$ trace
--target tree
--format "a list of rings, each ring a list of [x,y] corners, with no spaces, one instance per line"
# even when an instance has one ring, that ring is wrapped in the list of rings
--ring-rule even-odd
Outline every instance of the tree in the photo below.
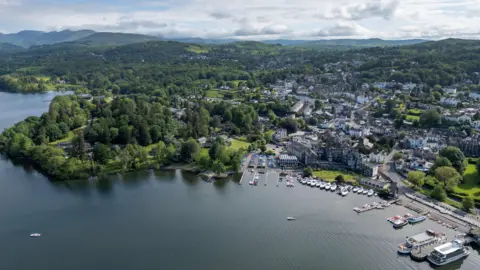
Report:
[[[220,174],[225,172],[226,170],[224,165],[221,161],[217,160],[215,160],[212,165],[212,171],[216,173],[216,174]]]
[[[93,160],[101,164],[107,164],[109,159],[111,158],[111,153],[110,148],[106,145],[100,143],[96,145],[95,146],[93,152]]]
[[[394,110],[396,103],[393,99],[388,99],[385,103],[385,107],[386,113],[390,113]]]
[[[157,145],[154,149],[154,158],[157,162],[157,163],[161,165],[165,164],[168,160],[168,152],[165,143],[161,141]]]
[[[311,177],[313,174],[313,169],[310,167],[308,167],[304,169],[303,172],[303,176],[306,177]]]
[[[462,206],[465,211],[468,212],[469,212],[474,208],[475,204],[475,203],[472,197],[470,196],[466,196],[468,197],[463,198],[462,202]]]
[[[190,139],[182,144],[181,153],[181,158],[186,161],[189,162],[200,159],[199,158],[199,156],[201,151],[201,147],[197,140],[190,138]]]
[[[398,160],[402,159],[403,155],[401,152],[396,152],[393,156],[393,160],[397,161]]]
[[[418,171],[410,171],[407,176],[407,180],[415,186],[418,187],[422,187],[424,184],[425,173]]]
[[[341,175],[337,175],[335,178],[336,181],[340,183],[344,182],[344,178],[343,175],[339,174]]]
[[[451,146],[447,146],[447,147],[442,149],[439,153],[439,155],[448,159],[451,163],[453,167],[457,170],[460,175],[464,175],[463,174],[466,168],[465,159],[465,157],[463,153],[459,148]]]
[[[431,197],[439,201],[444,201],[446,198],[446,194],[445,190],[441,187],[439,186],[435,186],[431,193]]]
[[[83,134],[83,131],[81,131],[77,133],[72,140],[72,157],[75,157],[81,159],[79,160],[84,160],[86,155],[85,148],[85,142]]]
[[[292,118],[288,118],[284,120],[282,125],[289,133],[293,133],[297,132],[297,128],[298,129],[296,120]]]
[[[449,190],[453,190],[454,187],[460,183],[461,177],[458,173],[454,168],[450,167],[443,166],[436,169],[435,170],[435,176],[437,180],[443,183],[444,187],[448,189]]]
[[[480,172],[480,159],[478,159],[476,163],[476,167],[478,172]]]
[[[265,144],[262,144],[260,147],[261,152],[264,153],[265,153],[265,152],[267,149]]]
[[[428,110],[423,112],[420,116],[420,121],[419,121],[423,128],[424,127],[436,127],[440,125],[441,125],[442,119],[441,115],[434,109],[430,110]]]

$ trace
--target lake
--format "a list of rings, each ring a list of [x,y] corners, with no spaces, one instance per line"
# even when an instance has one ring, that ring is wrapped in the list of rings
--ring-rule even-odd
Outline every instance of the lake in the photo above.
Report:
[[[443,227],[430,221],[396,231],[385,221],[388,216],[407,213],[406,209],[397,206],[381,211],[374,211],[358,215],[351,209],[375,199],[350,193],[345,199],[333,193],[298,185],[290,190],[283,184],[254,187],[229,181],[207,183],[190,174],[179,171],[153,172],[137,172],[98,181],[73,181],[62,183],[52,183],[30,167],[13,163],[4,157],[0,161],[0,269],[90,270],[209,269],[329,269],[432,269],[427,262],[418,263],[396,253],[396,247],[405,237],[430,229],[448,231]],[[48,102],[54,94],[25,95],[0,93],[0,130],[30,115],[39,115],[48,109]],[[480,253],[477,248],[467,259],[442,267],[438,269],[480,269]],[[42,233],[42,237],[33,239],[28,235],[34,232]],[[286,216],[297,216],[297,221],[287,222]],[[456,233],[448,230],[450,237]]]

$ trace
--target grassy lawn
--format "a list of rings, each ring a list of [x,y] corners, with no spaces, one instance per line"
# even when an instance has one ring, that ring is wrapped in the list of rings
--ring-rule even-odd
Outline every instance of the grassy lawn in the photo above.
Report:
[[[249,145],[249,143],[242,141],[233,139],[231,142],[231,146],[230,144],[229,149],[238,150],[241,148],[247,149]]]
[[[419,121],[420,119],[420,117],[415,115],[406,115],[406,120],[410,122],[412,122],[416,120]]]
[[[322,179],[323,180],[330,181],[334,181],[336,176],[340,175],[344,175],[343,176],[346,181],[350,181],[354,180],[355,175],[353,174],[347,173],[340,171],[334,171],[323,170],[319,171],[314,171],[313,174],[315,176]]]
[[[74,132],[81,129],[83,129],[87,126],[83,126],[85,127],[81,127],[67,133],[67,136],[65,138],[52,142],[48,143],[51,145],[55,145],[59,143],[70,142],[73,138],[75,134]]]
[[[208,90],[205,92],[205,96],[211,98],[222,98],[225,96],[222,94],[217,90]]]
[[[460,184],[455,190],[455,192],[463,193],[468,194],[475,197],[480,198],[480,176],[474,164],[468,164],[465,171],[464,176],[464,183]]]

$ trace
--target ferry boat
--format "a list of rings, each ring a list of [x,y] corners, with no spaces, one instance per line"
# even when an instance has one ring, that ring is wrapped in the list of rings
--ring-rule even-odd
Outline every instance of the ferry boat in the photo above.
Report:
[[[371,189],[370,189],[367,194],[368,196],[372,196],[374,193],[375,192]]]
[[[330,183],[326,183],[325,188],[326,190],[330,190],[331,186],[331,184]]]
[[[419,223],[425,220],[426,220],[427,217],[425,216],[417,216],[408,218],[407,219],[410,224],[414,224]]]
[[[397,249],[398,253],[403,254],[408,254],[415,248],[421,248],[424,246],[433,244],[437,243],[442,244],[446,241],[446,237],[444,233],[438,233],[432,230],[426,230],[428,231],[413,236],[411,237],[407,237],[404,243],[399,244]]]
[[[322,181],[321,183],[320,181],[320,187],[321,189],[325,188],[326,184],[326,183]]]
[[[335,183],[333,184],[332,184],[330,189],[331,191],[335,191],[337,189],[337,185]]]
[[[434,265],[439,266],[445,265],[463,258],[469,255],[470,253],[469,249],[463,245],[462,241],[456,240],[452,241],[444,244],[434,248],[434,250],[427,256],[427,260]]]

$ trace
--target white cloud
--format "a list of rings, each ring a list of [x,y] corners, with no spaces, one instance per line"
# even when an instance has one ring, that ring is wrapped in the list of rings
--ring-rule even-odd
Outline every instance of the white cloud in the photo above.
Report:
[[[0,0],[0,25],[8,32],[15,32],[25,29],[50,30],[90,28],[100,31],[130,32],[171,36],[220,37],[236,37],[245,39],[282,38],[374,37],[389,38],[427,37],[438,36],[478,37],[480,30],[480,13],[473,10],[480,5],[480,0],[294,0],[228,0],[124,0],[116,2],[99,0],[68,1],[54,0]]]

